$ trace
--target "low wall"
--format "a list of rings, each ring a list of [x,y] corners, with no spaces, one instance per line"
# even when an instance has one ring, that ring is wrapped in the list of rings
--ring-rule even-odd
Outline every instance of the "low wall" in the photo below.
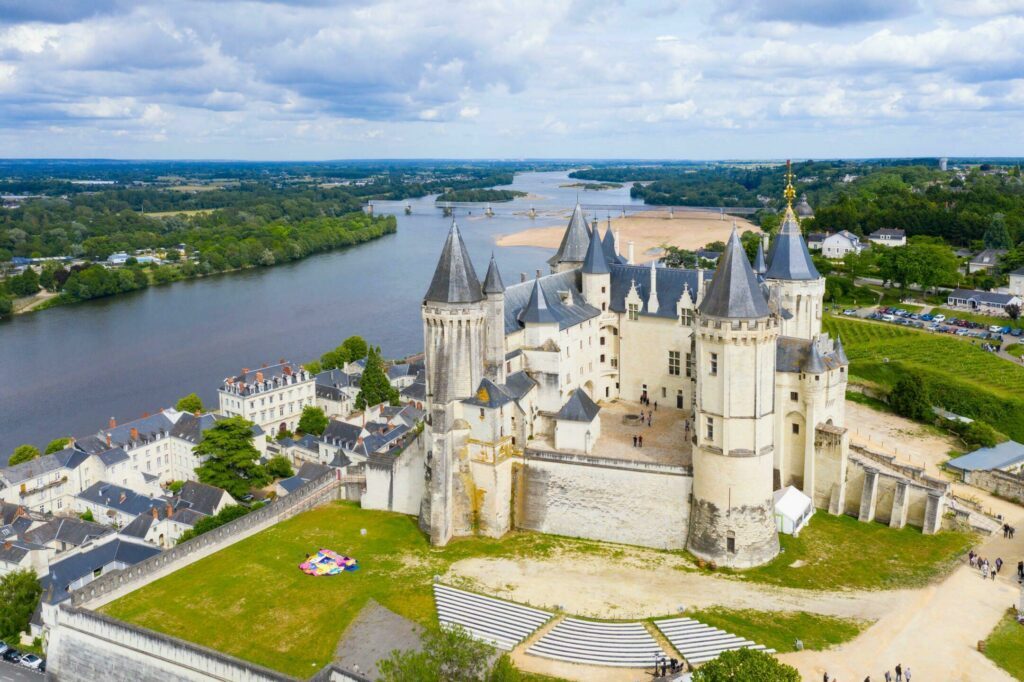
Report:
[[[272,503],[222,526],[176,546],[126,569],[106,574],[71,594],[71,604],[76,607],[97,608],[162,577],[286,519],[319,506],[325,502],[339,498],[343,490],[338,481],[336,472],[332,470]]]
[[[515,478],[515,525],[520,528],[555,534],[666,549],[685,548],[688,531],[692,470],[688,467],[609,459],[544,451],[526,450],[521,468]]]
[[[1002,471],[996,470],[992,471],[972,471],[964,473],[964,482],[987,491],[1001,497],[1024,505],[1024,477],[1010,474]]]

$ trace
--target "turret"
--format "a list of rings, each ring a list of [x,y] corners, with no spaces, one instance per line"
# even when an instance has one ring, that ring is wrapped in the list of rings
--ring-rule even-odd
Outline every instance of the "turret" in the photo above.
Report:
[[[492,252],[487,272],[484,279],[483,292],[485,297],[484,306],[486,318],[485,329],[485,341],[484,374],[498,385],[504,383],[506,375],[505,368],[505,347],[504,308],[505,288]]]
[[[535,279],[531,294],[526,306],[520,311],[518,319],[525,327],[526,346],[537,347],[543,345],[548,339],[556,339],[559,331],[558,320],[551,308],[539,277]]]
[[[581,206],[577,201],[559,247],[554,256],[548,260],[552,272],[560,272],[577,268],[583,263],[589,242],[591,231]]]
[[[723,565],[744,568],[770,561],[779,551],[772,501],[773,482],[775,355],[779,331],[777,318],[770,314],[765,297],[740,242],[738,233],[734,230],[699,306],[695,330],[696,384],[693,461],[693,491],[688,548],[697,556]]]
[[[589,304],[603,311],[607,311],[610,300],[610,269],[599,232],[595,227],[591,234],[588,249],[581,271],[584,297]]]

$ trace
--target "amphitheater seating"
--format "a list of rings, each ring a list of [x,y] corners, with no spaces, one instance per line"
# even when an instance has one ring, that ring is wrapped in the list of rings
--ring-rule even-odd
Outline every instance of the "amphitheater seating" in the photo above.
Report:
[[[747,648],[775,653],[774,649],[768,649],[754,642],[688,618],[678,618],[655,621],[656,626],[690,665],[697,665],[715,659],[723,652],[736,649]]]
[[[620,667],[652,667],[656,660],[665,655],[661,648],[642,623],[605,623],[566,618],[528,648],[526,653],[552,659],[576,663]]]
[[[441,585],[435,583],[434,592],[439,621],[443,625],[458,625],[465,629],[475,638],[503,650],[511,650],[551,618],[552,613]]]

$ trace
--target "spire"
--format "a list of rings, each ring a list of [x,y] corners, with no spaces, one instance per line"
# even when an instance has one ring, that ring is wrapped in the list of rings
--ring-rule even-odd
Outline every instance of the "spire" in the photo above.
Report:
[[[505,289],[493,252],[492,252],[488,268],[483,285],[483,291],[485,295],[490,294],[497,294],[504,293]]]
[[[563,262],[581,263],[584,261],[590,236],[590,229],[581,206],[577,201],[557,252],[548,262],[551,266]]]
[[[610,272],[599,232],[595,225],[590,237],[588,248],[581,272],[587,274],[609,274]]]
[[[424,297],[426,301],[450,303],[471,303],[480,301],[483,297],[479,280],[474,269],[457,224],[454,218],[429,288]]]
[[[759,239],[757,251],[754,262],[753,267],[754,272],[759,275],[763,275],[767,269],[764,253],[763,244]]]
[[[792,206],[792,201],[795,196],[795,190],[792,185],[792,172],[787,161],[787,183],[784,195],[787,201],[787,205],[779,232],[773,243],[768,256],[768,267],[764,275],[766,279],[789,280],[815,280],[821,277],[814,265]]]
[[[812,374],[820,374],[826,371],[824,360],[819,350],[816,341],[812,340],[810,344],[810,348],[808,356],[802,368],[805,373]]]
[[[837,336],[835,347],[835,354],[838,361],[843,365],[849,365],[849,361],[844,349],[841,339],[841,337]]]
[[[650,270],[650,284],[647,309],[649,313],[654,314],[658,312],[659,307],[659,303],[657,291],[657,266],[656,268],[657,259],[651,261]]]
[[[531,294],[527,304],[520,313],[518,317],[519,321],[525,323],[557,323],[557,319],[550,308],[544,291],[540,284],[540,279],[538,276],[535,280]]]
[[[615,235],[608,220],[608,226],[602,241],[602,245],[606,261],[610,264],[621,264],[623,261],[617,252]]]
[[[700,304],[700,314],[732,319],[751,319],[767,317],[769,313],[767,303],[741,244],[737,230],[733,229],[724,253],[720,258],[714,275]]]

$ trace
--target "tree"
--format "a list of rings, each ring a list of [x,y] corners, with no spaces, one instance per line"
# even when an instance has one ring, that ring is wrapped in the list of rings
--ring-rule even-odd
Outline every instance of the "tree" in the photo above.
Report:
[[[930,403],[927,394],[926,388],[920,376],[912,373],[904,373],[899,378],[889,395],[889,404],[899,415],[919,421],[928,421],[932,414]]]
[[[997,212],[992,215],[983,236],[983,241],[986,248],[993,249],[1008,249],[1013,246],[1007,226],[1004,214]]]
[[[419,651],[392,651],[389,657],[378,662],[379,678],[382,682],[517,682],[522,678],[507,655],[500,656],[492,666],[493,648],[475,639],[464,629],[458,626],[426,630],[423,639],[423,648]]]
[[[15,449],[9,459],[8,466],[12,466],[38,458],[40,455],[40,451],[35,446],[24,444]]]
[[[294,475],[294,471],[290,461],[284,455],[276,455],[269,460],[266,466],[267,473],[274,478],[287,478]]]
[[[6,641],[17,641],[19,633],[29,630],[29,621],[40,599],[42,588],[34,571],[30,570],[17,570],[4,575],[0,580],[0,635]]]
[[[240,417],[232,417],[219,421],[203,434],[203,440],[193,448],[194,453],[205,460],[196,470],[200,482],[222,488],[236,498],[247,494],[250,489],[264,486],[269,482],[266,470],[259,463],[259,452],[253,445],[252,423]]]
[[[353,335],[347,338],[338,349],[344,349],[348,362],[353,362],[368,357],[369,348],[367,343],[362,337]]]
[[[397,406],[399,396],[398,391],[392,386],[384,370],[379,354],[379,350],[371,347],[368,352],[367,363],[360,381],[360,389],[355,401],[355,409],[360,410],[385,402]]]
[[[69,444],[71,439],[67,437],[54,439],[50,442],[45,449],[44,454],[51,454],[64,449]]]
[[[302,413],[298,426],[298,430],[305,434],[322,435],[328,424],[328,419],[323,409],[317,406],[308,405],[304,407]]]
[[[1,292],[0,293],[0,320],[11,315],[13,310],[13,304],[10,297]]]
[[[17,296],[28,296],[36,294],[40,290],[39,276],[32,267],[26,267],[24,271],[19,275],[9,278],[8,283],[8,288],[13,295]]]
[[[1021,305],[1014,303],[1012,303],[1004,307],[1005,311],[1010,318],[1010,319],[1015,321],[1018,320],[1021,314]]]
[[[196,393],[193,392],[179,399],[176,405],[176,410],[192,414],[201,413],[205,411],[204,405]]]
[[[173,494],[177,494],[180,493],[184,485],[184,481],[179,480],[175,480],[170,482],[167,486],[168,490]]]
[[[87,509],[79,515],[79,518],[84,521],[90,522],[94,522],[94,517],[91,509]]]
[[[844,268],[852,280],[855,280],[868,274],[874,266],[877,259],[873,249],[865,249],[859,252],[853,251],[846,253],[843,257]]]
[[[779,661],[771,655],[764,652],[750,649],[738,649],[722,653],[717,659],[705,663],[693,673],[693,682],[800,682],[800,676],[796,669]]]
[[[303,364],[303,368],[312,375],[316,375],[320,373],[324,370],[320,361],[315,360]]]
[[[230,505],[225,507],[214,516],[208,516],[201,519],[190,529],[182,534],[176,542],[176,544],[180,544],[197,536],[215,529],[247,514],[254,510],[259,508],[263,504],[257,504],[252,507],[248,507],[241,505]]]
[[[319,363],[323,370],[328,370],[338,368],[342,368],[349,360],[348,355],[343,346],[339,347],[322,355]]]
[[[985,422],[979,420],[975,420],[967,424],[961,429],[960,435],[968,446],[976,448],[982,448],[993,447],[999,443],[1005,441],[1006,437],[1002,435],[991,426]]]

